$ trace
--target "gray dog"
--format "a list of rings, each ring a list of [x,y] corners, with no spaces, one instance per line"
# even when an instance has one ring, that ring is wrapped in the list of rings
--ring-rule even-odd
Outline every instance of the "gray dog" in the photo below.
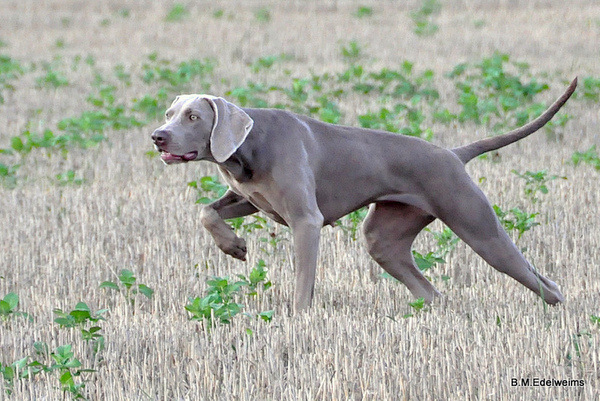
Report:
[[[491,137],[452,150],[444,149],[418,138],[372,130],[328,124],[283,110],[240,108],[222,98],[205,95],[179,95],[166,113],[166,123],[152,133],[152,139],[165,164],[204,160],[216,163],[230,189],[222,198],[204,207],[201,212],[201,221],[222,251],[244,261],[246,254],[245,241],[237,236],[224,220],[252,214],[260,210],[274,220],[291,228],[295,254],[295,273],[296,279],[294,311],[309,307],[313,294],[320,233],[322,227],[363,206],[371,205],[363,227],[369,253],[383,269],[406,285],[413,295],[431,302],[439,293],[417,268],[412,257],[411,246],[418,233],[438,217],[490,265],[521,283],[551,304],[562,302],[563,297],[556,284],[535,271],[502,228],[488,200],[465,171],[464,165],[476,156],[505,146],[526,137],[546,124],[571,96],[578,83],[575,78],[563,95],[538,118],[524,126],[501,136]]]

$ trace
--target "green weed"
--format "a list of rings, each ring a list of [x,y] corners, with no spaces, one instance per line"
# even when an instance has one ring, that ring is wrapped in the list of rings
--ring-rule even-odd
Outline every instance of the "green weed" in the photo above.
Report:
[[[590,76],[584,78],[581,82],[580,88],[578,90],[578,96],[580,96],[584,99],[592,102],[596,102],[600,101],[600,78],[597,78]]]
[[[245,296],[255,297],[260,292],[268,290],[271,286],[271,282],[267,280],[267,272],[265,268],[264,260],[260,260],[247,277],[241,274],[237,276],[241,280],[235,281],[228,277],[218,277],[214,276],[205,282],[208,286],[205,297],[189,298],[189,303],[184,307],[191,315],[190,320],[207,321],[209,327],[213,327],[217,322],[223,324],[229,324],[236,315],[240,314],[245,305],[239,302]],[[272,310],[255,315],[266,321],[272,320]],[[246,289],[245,293],[242,289]]]
[[[368,212],[368,207],[364,207],[350,213],[341,219],[336,222],[336,226],[341,228],[344,231],[349,234],[352,240],[356,240],[359,227],[362,222],[366,216]]]
[[[359,6],[353,15],[358,18],[363,18],[372,16],[374,12],[372,7],[363,6]]]
[[[578,331],[571,336],[571,346],[574,352],[574,354],[568,351],[566,357],[570,364],[574,362],[574,360],[580,360],[581,356],[582,341],[587,338],[588,346],[592,346],[592,335],[589,331],[585,330]]]
[[[592,165],[596,170],[600,170],[600,157],[596,149],[596,145],[592,145],[587,151],[581,152],[578,151],[573,154],[571,158],[572,163],[576,166],[580,164],[580,163],[584,163]]]
[[[11,293],[6,294],[2,300],[0,300],[0,318],[4,321],[8,320],[15,317],[22,317],[26,318],[30,321],[33,321],[33,318],[28,314],[24,312],[18,311],[19,300],[19,296],[15,293],[11,292]]]
[[[266,56],[258,58],[255,62],[251,64],[251,70],[253,73],[257,73],[261,71],[265,71],[271,69],[275,64],[291,60],[294,57],[284,53],[280,53],[282,54]]]
[[[438,25],[433,22],[433,19],[435,15],[439,14],[441,7],[441,3],[437,0],[423,0],[419,9],[415,10],[410,13],[410,16],[415,26],[413,31],[420,36],[430,36],[436,33],[439,29]]]
[[[179,3],[175,3],[168,12],[166,16],[165,17],[165,21],[168,22],[178,22],[182,20],[188,16],[189,15],[189,11],[187,9],[183,4]]]
[[[0,183],[4,187],[10,189],[15,188],[17,184],[17,176],[16,174],[20,165],[8,165],[0,162]]]
[[[66,312],[58,308],[54,309],[53,313],[57,316],[54,320],[54,322],[65,328],[79,328],[83,341],[91,342],[94,354],[97,354],[105,348],[105,339],[100,332],[101,328],[97,322],[105,319],[101,316],[109,310],[103,309],[93,312],[85,302],[79,302],[72,311]]]
[[[534,227],[541,224],[534,219],[540,214],[538,213],[527,213],[518,208],[512,208],[507,212],[503,210],[497,205],[493,205],[493,208],[497,216],[505,229],[508,231],[514,230],[518,232],[518,239],[520,239],[525,232],[528,231]]]
[[[198,196],[195,203],[207,204],[212,202],[220,198],[225,194],[228,189],[228,186],[222,184],[219,180],[218,176],[204,176],[198,181],[192,181],[187,183],[188,186],[195,189],[197,192]]]
[[[415,316],[415,314],[418,314],[426,310],[426,304],[424,300],[424,298],[419,298],[414,301],[408,303],[408,304],[412,309],[415,313],[410,312],[402,316],[405,319]]]
[[[246,87],[236,87],[226,92],[226,96],[237,99],[236,103],[242,107],[264,108],[269,107],[268,102],[264,99],[264,95],[269,91],[269,88],[261,84],[252,82],[248,82]]]
[[[117,276],[118,281],[104,281],[98,287],[120,292],[132,307],[135,305],[135,297],[138,293],[149,299],[151,299],[154,293],[154,290],[145,284],[137,283],[137,279],[132,271],[127,269],[122,269],[118,277]]]
[[[76,186],[81,185],[86,181],[82,178],[77,178],[74,170],[69,170],[65,172],[57,174],[55,177],[55,181],[56,185],[61,186],[74,185]]]
[[[20,77],[24,72],[24,68],[16,61],[8,56],[4,55],[0,55],[0,104],[3,104],[5,100],[2,94],[2,91],[7,90],[14,90],[14,86],[10,83]]]
[[[364,56],[362,48],[357,41],[353,40],[348,43],[348,46],[342,46],[341,51],[342,56],[347,62],[351,63],[355,63]]]
[[[156,121],[162,119],[169,102],[169,92],[164,88],[159,88],[155,96],[145,95],[139,99],[135,98],[133,101],[132,111],[143,113],[150,121]]]
[[[77,117],[66,118],[58,122],[57,126],[59,130],[66,132],[67,135],[62,138],[63,141],[85,148],[92,146],[106,139],[104,132],[108,130],[119,130],[142,126],[143,122],[139,120],[134,116],[130,114],[126,106],[121,103],[116,103],[116,87],[109,85],[103,85],[99,87],[97,94],[88,95],[87,102],[97,109],[96,110],[84,111]]]
[[[358,116],[360,125],[364,128],[382,130],[399,134],[420,137],[427,140],[431,140],[433,136],[433,131],[429,128],[423,128],[422,124],[426,118],[420,110],[402,104],[398,104],[391,110],[385,107],[376,112],[372,112]]]
[[[35,79],[37,88],[51,88],[53,89],[69,85],[69,81],[63,72],[57,70],[57,59],[54,63],[43,63],[42,67],[45,73],[45,74]]]
[[[247,277],[241,274],[238,275],[238,277],[241,281],[247,288],[247,296],[255,296],[259,293],[257,291],[259,287],[263,291],[268,290],[272,285],[271,281],[267,281],[267,276],[266,263],[261,258],[255,266]]]
[[[232,318],[241,312],[244,305],[235,301],[236,296],[244,283],[240,281],[231,283],[229,277],[214,277],[206,281],[208,287],[206,296],[202,298],[198,297],[189,299],[189,303],[184,308],[191,313],[191,320],[207,320],[211,326],[214,325],[213,319],[217,319],[220,323],[229,324]]]
[[[434,253],[436,257],[443,259],[451,252],[454,250],[460,240],[447,226],[440,232],[434,231],[428,228],[425,228],[425,231],[429,232],[433,236],[436,241],[438,248]]]
[[[58,308],[54,309],[53,312],[57,317],[53,321],[62,327],[71,328],[84,325],[88,323],[95,323],[101,320],[105,320],[101,315],[107,312],[109,309],[104,309],[93,312],[85,302],[78,302],[74,309],[68,312],[64,312]]]
[[[457,117],[460,122],[471,121],[491,127],[496,131],[504,130],[508,127],[521,126],[531,119],[538,116],[545,108],[544,104],[532,102],[536,95],[548,89],[548,84],[539,81],[535,78],[529,78],[529,66],[525,63],[511,62],[508,54],[496,53],[492,56],[484,59],[473,66],[465,63],[457,65],[446,77],[456,80],[455,84],[458,91],[457,103],[461,106],[461,110]]]
[[[158,58],[158,53],[154,52],[148,56],[148,61],[142,65],[142,73],[141,78],[144,83],[149,84],[157,83],[161,85],[171,93],[179,93],[190,89],[190,84],[196,80],[207,77],[214,70],[215,62],[209,59],[200,60],[194,59],[182,62],[173,67],[170,60]],[[208,83],[204,82],[202,85],[204,89],[208,89]]]
[[[532,203],[536,203],[540,200],[537,196],[538,193],[544,194],[548,194],[549,191],[547,185],[548,182],[556,179],[567,179],[567,177],[548,174],[547,170],[543,170],[536,172],[527,171],[521,174],[516,170],[512,169],[511,172],[525,180],[525,185],[524,192],[526,197],[532,201]]]
[[[267,7],[263,7],[256,9],[254,12],[254,16],[256,20],[262,23],[267,23],[271,20],[272,16],[270,11]]]
[[[50,352],[48,345],[44,342],[36,342],[33,344],[34,350],[34,355],[25,357],[10,364],[4,365],[0,362],[0,372],[4,380],[6,392],[10,395],[14,386],[15,379],[30,379],[43,373],[57,376],[61,389],[65,394],[69,394],[74,399],[86,399],[83,391],[85,387],[85,381],[75,381],[84,373],[95,372],[95,369],[81,369],[82,363],[76,358],[71,345],[63,345]]]
[[[429,252],[424,255],[415,250],[412,250],[413,260],[414,258],[415,263],[421,272],[425,272],[433,267],[439,263],[445,263],[445,260],[437,255],[436,252]]]

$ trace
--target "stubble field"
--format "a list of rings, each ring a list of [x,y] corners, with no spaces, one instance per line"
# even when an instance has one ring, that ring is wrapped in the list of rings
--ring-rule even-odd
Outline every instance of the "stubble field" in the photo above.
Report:
[[[600,6],[593,1],[418,1],[170,2],[4,1],[0,10],[0,301],[0,394],[0,399],[181,400],[331,400],[598,399],[600,348],[599,156],[600,36]],[[149,137],[175,94],[205,92],[247,107],[282,107],[334,123],[377,128],[424,137],[441,146],[453,147],[508,130],[534,117],[559,95],[574,76],[579,76],[580,87],[548,129],[468,165],[468,171],[498,210],[509,233],[539,271],[559,284],[567,302],[547,308],[533,293],[490,267],[437,221],[415,241],[415,259],[445,297],[429,308],[414,300],[403,285],[386,276],[367,253],[359,227],[361,212],[344,219],[335,227],[324,228],[312,309],[292,317],[293,279],[291,236],[288,229],[252,216],[235,223],[248,244],[248,262],[237,261],[221,253],[201,226],[197,200],[213,199],[223,190],[214,167],[205,162],[165,167],[154,150]]]

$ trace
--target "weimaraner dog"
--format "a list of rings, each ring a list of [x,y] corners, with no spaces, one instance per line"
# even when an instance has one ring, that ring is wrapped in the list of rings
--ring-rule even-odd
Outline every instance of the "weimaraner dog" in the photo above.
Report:
[[[166,113],[166,123],[153,132],[152,139],[166,164],[205,160],[216,164],[230,188],[224,196],[201,209],[201,221],[222,251],[238,259],[245,260],[246,244],[224,220],[252,214],[260,210],[274,220],[291,228],[295,257],[295,286],[294,307],[295,312],[308,308],[312,300],[321,228],[366,205],[371,205],[363,227],[369,253],[381,267],[407,286],[413,295],[429,302],[440,294],[415,265],[411,251],[413,240],[424,227],[439,218],[489,264],[497,270],[510,276],[537,294],[551,305],[565,300],[556,284],[540,274],[529,264],[501,226],[488,200],[467,174],[463,165],[476,156],[503,147],[528,136],[546,124],[571,96],[578,83],[575,78],[563,95],[535,120],[506,134],[477,141],[468,145],[448,150],[418,138],[374,130],[328,124],[283,110],[240,108],[222,98],[205,95],[183,95],[177,97]]]

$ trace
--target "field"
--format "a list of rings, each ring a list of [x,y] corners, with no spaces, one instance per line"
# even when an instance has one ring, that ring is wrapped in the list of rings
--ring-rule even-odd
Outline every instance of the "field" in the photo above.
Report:
[[[599,192],[600,6],[596,1],[361,1],[325,0],[289,1],[28,1],[4,0],[0,14],[0,309],[0,400],[88,399],[93,400],[595,400],[600,398],[600,275]],[[165,167],[149,139],[172,99],[179,93],[211,93],[244,107],[280,107],[334,123],[375,128],[421,137],[448,148],[507,131],[539,115],[578,76],[578,91],[548,126],[523,141],[471,162],[467,170],[497,208],[497,214],[528,260],[561,288],[567,302],[548,308],[532,292],[493,269],[438,221],[416,239],[413,253],[419,266],[445,296],[430,307],[413,298],[405,287],[385,274],[367,254],[360,226],[365,211],[358,211],[323,231],[312,309],[293,317],[293,260],[290,230],[260,216],[230,222],[249,244],[247,263],[222,254],[199,222],[199,207],[225,190],[214,165],[205,162]]]

